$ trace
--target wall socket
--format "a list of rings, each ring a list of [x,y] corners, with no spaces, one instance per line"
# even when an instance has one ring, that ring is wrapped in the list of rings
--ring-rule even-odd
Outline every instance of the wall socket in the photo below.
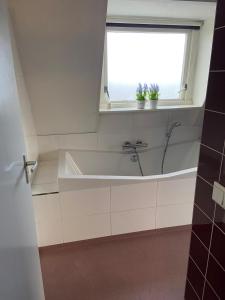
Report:
[[[218,205],[225,209],[225,187],[218,183],[219,182],[214,182],[212,198]]]

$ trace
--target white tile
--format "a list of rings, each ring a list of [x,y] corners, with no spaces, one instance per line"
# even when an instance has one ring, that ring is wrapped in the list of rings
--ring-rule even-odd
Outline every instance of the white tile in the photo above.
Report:
[[[110,114],[100,115],[98,130],[99,133],[120,133],[129,132],[132,130],[133,120],[132,114],[128,113],[129,114],[123,113],[125,114],[120,113],[118,114]]]
[[[158,206],[165,205],[175,204],[188,203],[193,203],[194,201],[195,188],[196,182],[196,178],[188,178],[184,179],[181,179],[164,181],[160,181],[158,184],[158,191],[157,204]]]
[[[37,195],[44,194],[55,193],[59,192],[59,188],[57,183],[48,183],[50,184],[46,183],[48,184],[36,184],[38,185],[32,184],[32,195]]]
[[[178,143],[185,141],[191,141],[198,140],[201,138],[202,126],[188,126],[182,125],[182,126],[175,128],[171,137],[170,142],[171,144]]]
[[[203,109],[201,108],[197,109],[185,110],[177,111],[173,111],[171,114],[170,123],[179,121],[180,122],[181,122],[183,126],[201,126],[203,121]]]
[[[177,226],[187,225],[192,223],[193,205],[194,204],[182,204],[178,205],[174,205],[164,206],[157,207],[156,220],[156,228],[163,228]]]
[[[61,220],[57,219],[54,220],[49,218],[36,223],[37,236],[38,242],[38,246],[40,247],[53,245],[58,244],[62,244],[63,242],[62,224]]]
[[[33,184],[40,184],[55,183],[57,182],[58,170],[58,161],[46,161],[44,162],[40,162],[38,166],[37,171],[33,180]]]
[[[60,193],[60,201],[62,209],[62,213],[64,218],[69,218],[82,215],[87,215],[105,213],[110,211],[110,188],[109,187],[105,188],[92,189],[75,191],[64,192]]]
[[[56,220],[61,219],[61,211],[59,199],[59,194],[50,194],[52,195],[47,195],[33,196],[33,200],[35,215],[36,222],[40,222],[48,220]]]
[[[38,141],[39,153],[41,154],[58,150],[59,149],[57,136],[51,135],[49,136],[38,136]]]
[[[147,143],[149,148],[151,148],[158,147],[163,145],[165,141],[165,137],[167,129],[166,126],[164,127],[154,127],[149,130],[150,129],[144,130],[139,128],[134,128],[131,135],[132,135],[131,140],[132,141],[142,140],[143,142]]]
[[[79,216],[72,218],[64,218],[63,221],[63,236],[64,242],[71,242],[75,241],[88,239],[101,237],[108,236],[111,234],[110,222],[110,215],[109,213],[107,214],[101,214],[89,216]]]
[[[155,229],[155,208],[145,208],[147,209],[142,209],[129,211],[114,213],[111,214],[112,234],[114,235],[141,231]]]
[[[59,144],[59,149],[65,150],[74,149],[81,149],[96,150],[97,148],[97,134],[95,133],[88,133],[86,134],[74,134],[62,135],[58,136]]]
[[[98,150],[117,150],[121,151],[123,143],[127,141],[131,141],[132,137],[131,131],[130,131],[127,133],[121,133],[119,129],[117,133],[99,133],[98,136]]]
[[[135,113],[134,116],[134,127],[133,129],[155,128],[160,127],[166,127],[168,122],[169,117],[169,113],[167,112],[162,112],[164,111],[160,112],[153,112],[139,113]]]
[[[157,182],[149,182],[145,183],[142,183],[126,185],[116,186],[112,186],[111,189],[111,211],[113,212],[129,210],[141,208],[154,207],[156,206],[156,200]]]

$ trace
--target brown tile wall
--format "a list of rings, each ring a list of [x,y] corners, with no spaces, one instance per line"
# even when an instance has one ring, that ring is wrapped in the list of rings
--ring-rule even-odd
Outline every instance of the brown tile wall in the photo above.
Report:
[[[224,146],[225,136],[225,0],[218,0],[215,28],[213,48],[206,101],[204,121],[197,180],[193,218],[192,234],[185,296],[185,300],[205,299],[203,300],[225,299],[225,211],[216,204],[212,199],[213,182],[218,181],[225,186],[225,150]]]

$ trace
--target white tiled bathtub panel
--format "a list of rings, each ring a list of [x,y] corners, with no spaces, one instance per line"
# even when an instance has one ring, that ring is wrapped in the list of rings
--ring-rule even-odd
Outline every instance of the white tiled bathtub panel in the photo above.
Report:
[[[195,183],[195,175],[191,178],[175,179],[171,179],[159,181],[154,180],[142,183],[123,185],[111,186],[100,188],[63,192],[58,194],[33,197],[36,219],[37,230],[39,246],[43,246],[113,235],[176,226],[191,224],[194,197]]]

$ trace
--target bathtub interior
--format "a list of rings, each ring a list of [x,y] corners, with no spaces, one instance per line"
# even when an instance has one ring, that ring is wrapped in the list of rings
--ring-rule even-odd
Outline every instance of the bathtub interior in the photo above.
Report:
[[[130,160],[131,154],[119,152],[99,151],[67,151],[65,155],[64,164],[64,173],[66,176],[79,175],[92,175],[115,176],[141,176],[137,161],[133,162]],[[199,141],[192,142],[174,145],[169,146],[165,162],[165,173],[170,173],[188,169],[195,168],[197,165],[199,153]],[[140,160],[143,170],[145,176],[157,175],[160,174],[162,157],[164,148],[160,146],[160,148],[149,149],[140,153]]]

